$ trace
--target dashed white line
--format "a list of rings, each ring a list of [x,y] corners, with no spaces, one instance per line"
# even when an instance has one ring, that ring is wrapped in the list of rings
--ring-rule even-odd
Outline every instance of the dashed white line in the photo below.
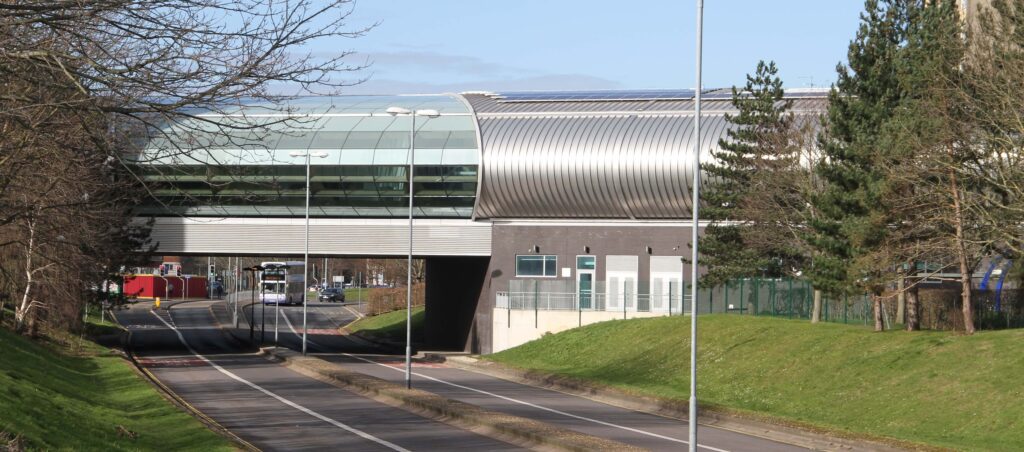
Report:
[[[684,444],[689,444],[687,440],[682,440],[646,431],[612,423],[570,413],[501,395],[478,389],[454,383],[419,373],[413,372],[413,375],[440,383],[490,396],[515,403],[546,411],[564,416],[597,424],[620,429],[653,437],[668,441]],[[342,353],[342,355],[363,361],[400,372],[404,373],[404,369],[401,369],[381,363],[359,356],[346,353]],[[702,444],[698,444],[698,447],[709,450],[719,452],[729,452],[725,450]]]
[[[169,328],[173,330],[177,335],[180,341],[188,350],[193,355],[228,377],[244,384],[304,413],[368,440],[372,441],[395,451],[409,452],[408,450],[397,445],[325,416],[276,394],[227,370],[195,351],[188,343],[180,331],[174,326],[154,311],[149,311]]]
[[[585,417],[501,395],[470,387],[450,382],[419,373],[413,372],[413,375],[433,381],[512,402],[572,418],[645,435],[673,442],[689,445],[688,441],[674,438],[642,430]],[[404,370],[349,353],[340,353],[342,355],[404,373]],[[717,452],[729,452],[729,451],[698,443],[698,447]],[[300,333],[286,320],[289,329],[296,335],[301,337]],[[307,339],[308,344],[318,345],[311,341]]]

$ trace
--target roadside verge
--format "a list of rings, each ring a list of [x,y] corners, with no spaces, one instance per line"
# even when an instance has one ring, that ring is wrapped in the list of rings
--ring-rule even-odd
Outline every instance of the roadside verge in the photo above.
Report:
[[[343,366],[313,357],[304,357],[293,351],[283,349],[263,348],[263,353],[282,361],[285,366],[303,374],[367,396],[384,403],[417,411],[435,417],[489,430],[503,436],[552,449],[571,451],[591,451],[595,450],[614,451],[641,450],[629,445],[588,435],[529,419],[486,410],[477,406],[445,398],[432,393],[416,389],[407,389],[399,385],[377,378],[347,370]]]
[[[688,407],[686,401],[682,402],[635,395],[624,391],[558,375],[520,369],[494,362],[479,359],[472,356],[432,354],[427,353],[426,359],[436,362],[443,362],[451,366],[530,386],[553,390],[586,398],[618,407],[682,420],[687,418]],[[929,448],[914,444],[877,441],[838,436],[834,432],[818,431],[794,425],[789,425],[752,418],[718,410],[703,407],[699,417],[699,424],[759,437],[816,450],[871,451],[944,450],[939,448]]]
[[[242,450],[256,452],[261,451],[258,447],[241,438],[186,401],[178,395],[138,361],[132,347],[132,331],[124,327],[116,317],[115,313],[111,311],[110,314],[116,324],[123,332],[123,349],[133,368],[141,377],[155,387],[164,398],[183,411],[191,415],[210,430],[227,439]]]

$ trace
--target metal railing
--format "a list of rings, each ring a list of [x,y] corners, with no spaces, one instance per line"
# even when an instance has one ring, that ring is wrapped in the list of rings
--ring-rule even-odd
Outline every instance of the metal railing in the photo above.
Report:
[[[509,291],[498,292],[495,307],[499,309],[537,311],[596,311],[632,313],[641,312],[662,313],[666,315],[688,314],[692,307],[688,286],[677,280],[667,281],[596,281],[590,290],[581,290],[575,281],[562,279],[556,280],[524,279],[509,281]],[[786,278],[742,278],[711,289],[700,289],[696,305],[699,313],[721,313],[810,319],[813,303],[813,289],[808,281]],[[870,298],[866,294],[859,296],[823,296],[821,320],[830,322],[867,324],[873,320]]]
[[[573,280],[511,280],[509,291],[499,292],[496,301],[496,307],[504,309],[521,310],[562,311],[661,312],[668,314],[679,314],[690,309],[689,296],[678,282],[657,283],[652,291],[650,281],[637,284],[631,280],[619,283],[595,282],[590,289],[578,289]]]

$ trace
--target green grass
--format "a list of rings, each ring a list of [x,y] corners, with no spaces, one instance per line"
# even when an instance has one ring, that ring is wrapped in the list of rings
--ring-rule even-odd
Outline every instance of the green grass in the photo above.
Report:
[[[384,289],[378,288],[354,288],[350,287],[345,289],[346,301],[350,302],[361,301],[365,302],[368,298],[370,293]]]
[[[38,343],[0,327],[0,432],[20,436],[29,449],[116,450],[233,450],[231,444],[167,401],[151,386],[134,372],[127,361],[112,351],[87,341],[78,348],[74,354],[57,350],[55,345]],[[93,325],[91,329],[103,331],[110,325]]]
[[[699,399],[702,404],[742,412],[750,412],[831,429],[970,450],[1018,450],[1024,443],[1024,330],[984,331],[968,337],[944,332],[900,332],[875,333],[862,327],[732,315],[711,315],[699,319]],[[689,397],[689,316],[604,322],[552,335],[487,357],[504,364],[582,379],[635,393],[684,401]]]
[[[374,316],[365,317],[347,326],[348,330],[354,333],[387,340],[405,340],[406,334],[406,310],[402,309]],[[414,341],[421,337],[425,314],[424,307],[414,305],[412,315],[412,332]]]

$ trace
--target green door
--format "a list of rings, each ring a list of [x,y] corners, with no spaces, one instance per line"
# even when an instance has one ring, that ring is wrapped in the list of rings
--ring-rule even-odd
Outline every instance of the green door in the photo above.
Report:
[[[593,272],[577,272],[577,280],[579,304],[580,309],[592,309],[593,283]]]

